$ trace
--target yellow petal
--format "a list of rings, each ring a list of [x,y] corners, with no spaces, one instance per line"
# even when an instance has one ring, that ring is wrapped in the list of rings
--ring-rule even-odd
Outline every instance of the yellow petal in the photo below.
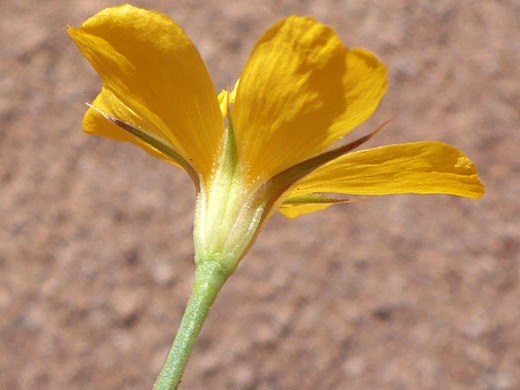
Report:
[[[241,158],[247,166],[252,180],[259,176],[271,176],[321,152],[370,116],[378,104],[386,89],[386,67],[371,54],[358,48],[350,51],[343,46],[333,30],[308,18],[290,17],[274,25],[260,38],[247,62],[241,77],[232,114]]]
[[[112,123],[102,116],[95,108],[111,115],[125,122],[132,123],[141,123],[145,121],[135,115],[136,114],[123,105],[119,99],[109,90],[103,87],[101,92],[95,99],[91,105],[96,108],[90,107],[87,112],[83,120],[84,131],[89,134],[100,135],[120,141],[130,142],[139,146],[155,157],[174,164],[178,165],[177,163],[156,149]],[[168,140],[155,134],[156,137],[160,137],[164,143],[169,143]],[[173,150],[175,146],[170,146]],[[143,127],[142,123],[139,127]]]
[[[342,86],[342,79],[345,72],[346,50],[332,29],[316,22],[310,18],[298,17],[290,17],[279,22],[269,29],[256,44],[246,64],[241,77],[232,114],[239,152],[239,158],[247,167],[252,181],[258,176],[271,176],[286,168],[306,159],[321,149],[321,145],[328,136],[327,130],[335,118],[345,110],[346,102]]]
[[[319,203],[315,204],[311,203],[312,204],[283,204],[278,210],[281,214],[288,218],[293,219],[301,215],[318,211],[325,209],[331,206],[336,203]]]
[[[332,205],[336,204],[356,202],[363,201],[363,199],[341,199],[315,194],[309,194],[305,195],[297,196],[287,198],[282,204],[278,210],[283,215],[289,218],[295,218],[302,214],[309,213],[325,209]]]
[[[346,62],[346,71],[343,81],[343,85],[347,104],[345,110],[340,117],[337,118],[329,130],[329,137],[326,144],[328,146],[345,135],[368,119],[376,109],[386,90],[388,85],[386,80],[387,72],[387,67],[383,64],[371,53],[362,49],[353,49],[348,51]]]
[[[209,175],[223,136],[224,127],[215,90],[206,68],[196,48],[180,27],[168,17],[156,12],[125,5],[106,9],[86,21],[79,29],[69,28],[69,33],[85,56],[103,80],[105,90],[111,93],[110,98],[98,97],[104,100],[110,99],[111,103],[100,109],[112,108],[107,113],[125,121],[132,119],[131,123],[169,141],[176,148],[177,153],[189,162],[202,175]],[[116,129],[100,115],[91,110],[87,115],[85,131],[122,140],[128,140],[121,130]]]
[[[189,174],[193,181],[197,190],[200,191],[200,177],[190,164],[181,156],[177,152],[168,141],[158,136],[128,122],[123,121],[109,114],[98,107],[88,104],[91,110],[98,114],[101,114],[105,119],[119,128],[124,130],[128,134],[134,137],[128,141],[140,146],[154,156],[181,167]],[[98,97],[95,102],[100,106],[104,105],[103,99],[107,96],[106,89]],[[88,120],[90,114],[84,118]]]
[[[480,198],[484,193],[484,188],[478,177],[474,164],[457,149],[441,142],[416,142],[404,144],[392,145],[351,153],[340,157],[324,165],[301,180],[291,194],[293,196],[317,192],[341,193],[355,195],[378,195],[408,193],[428,194],[435,193],[449,194],[473,198]]]

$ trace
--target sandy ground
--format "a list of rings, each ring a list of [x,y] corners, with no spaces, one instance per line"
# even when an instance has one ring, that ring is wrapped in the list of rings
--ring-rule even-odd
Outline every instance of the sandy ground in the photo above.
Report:
[[[476,163],[488,193],[479,201],[446,196],[386,196],[366,203],[335,207],[291,221],[275,215],[216,301],[186,371],[181,389],[422,389],[516,390],[520,388],[520,287],[519,280],[520,226],[520,131],[520,4],[517,0],[447,1],[191,1],[134,1],[138,5],[164,12],[181,24],[201,52],[218,89],[234,83],[256,39],[272,23],[289,14],[308,14],[334,27],[346,45],[370,48],[389,66],[389,90],[375,116],[355,134],[363,134],[390,117],[396,120],[367,146],[422,140],[441,140],[459,147]],[[84,135],[80,129],[86,101],[92,101],[102,84],[65,32],[67,24],[75,26],[114,1],[0,0],[0,389],[128,389],[150,389],[178,326],[193,277],[192,246],[193,187],[186,174],[131,146]]]

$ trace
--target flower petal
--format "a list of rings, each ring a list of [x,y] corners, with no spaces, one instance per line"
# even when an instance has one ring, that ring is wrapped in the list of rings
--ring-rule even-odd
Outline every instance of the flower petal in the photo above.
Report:
[[[347,69],[343,81],[343,85],[347,102],[346,109],[339,118],[338,117],[329,130],[328,146],[345,135],[368,119],[375,110],[387,89],[388,84],[386,80],[387,72],[387,67],[383,64],[370,52],[362,49],[356,48],[348,51],[347,55],[346,64]]]
[[[151,154],[156,157],[172,163],[184,169],[191,177],[198,192],[200,189],[200,177],[193,169],[193,168],[186,160],[181,157],[168,141],[159,137],[155,134],[147,131],[128,122],[123,121],[92,105],[88,104],[91,109],[100,114],[111,123],[122,129],[127,133],[135,137],[129,141],[140,146]],[[101,94],[102,98],[105,95]]]
[[[259,176],[270,177],[287,168],[322,152],[333,143],[369,117],[377,106],[386,88],[386,68],[370,53],[357,49],[349,51],[343,46],[333,30],[309,18],[299,17],[290,17],[274,25],[260,38],[248,60],[241,77],[232,114],[241,158],[248,170],[252,181]]]
[[[457,149],[441,142],[416,142],[404,144],[392,145],[346,154],[320,167],[297,183],[290,196],[319,192],[340,193],[354,195],[378,195],[408,193],[428,194],[435,193],[442,193],[474,198],[480,198],[484,193],[484,188],[478,177],[474,164]]]
[[[288,218],[293,219],[303,214],[305,214],[323,210],[335,204],[336,203],[311,203],[309,204],[283,204],[278,210],[282,215]]]
[[[239,158],[245,163],[252,181],[258,176],[269,177],[317,153],[328,136],[327,130],[335,118],[345,110],[346,102],[342,86],[342,78],[345,72],[346,50],[333,30],[308,18],[292,16],[277,23],[259,39],[246,64],[240,80],[232,113],[239,151]]]
[[[123,130],[102,116],[99,111],[106,113],[110,113],[114,117],[128,123],[137,123],[144,122],[134,112],[125,107],[117,97],[108,89],[103,87],[101,93],[97,96],[88,110],[83,120],[84,131],[89,134],[100,135],[120,141],[130,142],[139,146],[155,157],[171,163],[178,164],[159,151],[140,139]],[[164,140],[164,143],[169,142],[164,138],[154,134]],[[169,147],[176,149],[173,145]]]
[[[309,213],[325,209],[332,205],[337,204],[356,202],[362,201],[365,199],[341,199],[325,196],[318,194],[308,194],[287,198],[282,204],[278,210],[281,214],[288,218],[295,218],[302,214]]]
[[[223,137],[224,127],[215,90],[206,68],[196,48],[180,27],[168,17],[156,12],[125,5],[106,9],[86,21],[79,29],[69,28],[69,33],[85,56],[103,80],[105,92],[110,91],[111,111],[106,112],[121,120],[129,122],[170,142],[181,156],[189,162],[203,176],[209,174]],[[103,126],[99,121],[106,120],[94,110],[90,110],[85,121],[85,131],[114,138],[128,140],[126,136],[108,122]],[[99,108],[106,111],[108,105]],[[105,96],[97,99],[109,100]]]

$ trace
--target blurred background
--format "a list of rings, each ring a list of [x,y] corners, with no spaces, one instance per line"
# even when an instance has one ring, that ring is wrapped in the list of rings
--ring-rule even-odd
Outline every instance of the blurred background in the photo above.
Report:
[[[371,49],[389,68],[389,89],[375,115],[354,134],[363,135],[389,118],[396,119],[366,147],[422,140],[440,140],[457,146],[476,163],[487,193],[480,201],[446,196],[389,195],[358,204],[338,206],[293,220],[275,215],[216,301],[188,364],[180,389],[435,389],[514,390],[520,388],[520,159],[520,3],[516,0],[465,2],[452,0],[367,2],[363,0],[277,1],[191,1],[133,1],[135,5],[164,12],[179,23],[198,47],[218,90],[235,82],[257,38],[273,23],[290,14],[309,15],[335,28],[346,46]],[[66,25],[77,26],[103,8],[121,3],[104,0],[67,1],[1,0],[0,38],[0,389],[150,389],[173,340],[193,279],[192,222],[195,192],[188,175],[132,146],[82,134],[81,121],[87,107],[100,90],[101,82],[66,33]]]

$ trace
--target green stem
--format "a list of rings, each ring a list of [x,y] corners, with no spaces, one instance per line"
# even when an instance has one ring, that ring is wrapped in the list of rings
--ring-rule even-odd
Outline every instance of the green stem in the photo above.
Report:
[[[190,298],[188,303],[177,334],[165,363],[154,385],[153,390],[175,390],[180,383],[183,372],[196,339],[205,320],[211,306],[215,299],[217,294],[231,273],[222,267],[219,263],[211,261],[205,261],[197,266],[195,274],[195,279]]]

